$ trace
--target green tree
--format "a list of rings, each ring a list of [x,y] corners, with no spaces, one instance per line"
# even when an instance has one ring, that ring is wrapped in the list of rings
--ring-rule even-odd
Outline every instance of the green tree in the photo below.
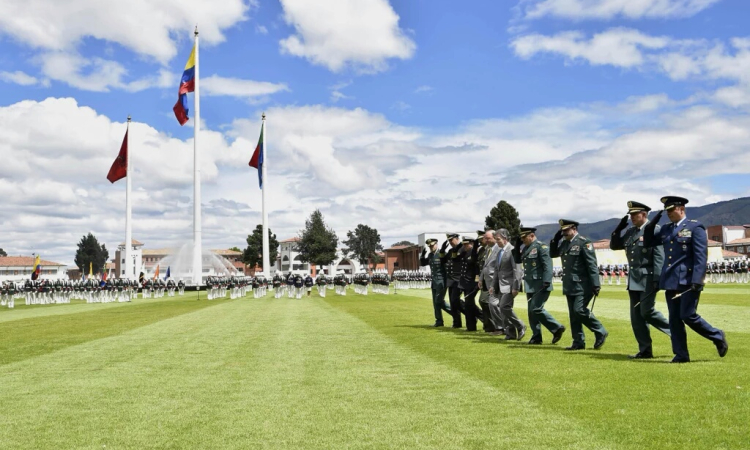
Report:
[[[338,238],[336,234],[325,222],[322,214],[317,208],[305,222],[305,229],[300,231],[297,249],[302,262],[323,266],[332,264],[336,259],[336,252],[338,244]]]
[[[228,250],[242,253],[244,251],[242,250],[238,247],[235,246],[228,249]]]
[[[491,209],[490,214],[485,220],[485,225],[487,229],[498,230],[496,229],[504,228],[508,230],[511,236],[519,236],[521,224],[517,210],[510,204],[503,200],[500,200],[496,206]]]
[[[75,258],[75,264],[83,273],[88,274],[90,265],[94,274],[98,274],[102,272],[109,257],[109,253],[104,244],[100,245],[97,239],[92,233],[88,233],[87,235],[83,236],[78,246]]]
[[[347,246],[342,251],[347,257],[351,257],[357,260],[361,264],[365,264],[369,268],[371,264],[377,264],[381,259],[376,253],[383,250],[380,236],[377,230],[366,225],[358,224],[354,231],[347,231],[347,240],[342,243]]]
[[[263,260],[262,256],[263,246],[263,232],[263,228],[262,224],[258,224],[251,234],[247,237],[246,241],[248,246],[243,250],[243,262],[250,267],[261,266],[262,270],[267,270],[262,266]],[[274,265],[278,254],[279,242],[269,227],[268,231],[269,237],[269,261],[272,267]],[[235,247],[230,250],[241,251]]]
[[[7,257],[7,253],[1,248],[0,249],[0,257]]]
[[[400,241],[393,244],[392,247],[401,246],[412,246],[417,245],[407,240],[403,240],[405,241]]]

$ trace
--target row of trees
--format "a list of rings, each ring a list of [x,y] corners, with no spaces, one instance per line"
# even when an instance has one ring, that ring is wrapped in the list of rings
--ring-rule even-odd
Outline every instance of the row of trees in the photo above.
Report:
[[[335,261],[339,240],[335,231],[327,225],[321,212],[317,208],[305,222],[305,228],[298,233],[299,240],[296,245],[301,261],[319,266],[326,266],[331,264]],[[383,260],[378,254],[383,248],[380,235],[376,229],[364,224],[358,224],[355,229],[347,232],[347,239],[341,242],[345,246],[342,250],[345,257],[351,258],[368,267],[379,263]],[[508,230],[512,236],[519,236],[521,224],[517,210],[503,199],[493,208],[485,219],[485,230],[504,228]],[[257,225],[252,234],[247,237],[247,246],[243,252],[243,262],[253,267],[262,265],[262,225]],[[269,227],[270,261],[276,261],[279,243]],[[409,241],[399,241],[392,246],[403,245],[407,246],[416,245]]]
[[[299,240],[296,245],[301,261],[320,266],[330,265],[335,261],[339,240],[335,231],[327,225],[321,212],[317,208],[305,222],[305,228],[298,233]],[[383,250],[380,235],[376,229],[364,224],[358,224],[355,229],[347,232],[346,240],[342,240],[344,256],[369,267],[383,261],[377,253]],[[100,244],[92,233],[88,233],[78,242],[75,260],[76,266],[85,273],[92,267],[94,275],[102,272],[109,258],[109,252],[104,244]],[[512,236],[518,236],[521,224],[516,208],[504,201],[500,201],[485,219],[485,229],[507,228]],[[243,251],[236,247],[231,249],[243,253],[243,262],[251,267],[262,266],[262,225],[258,224],[246,240],[247,246]],[[275,261],[278,255],[279,243],[275,234],[269,229],[270,261]],[[409,241],[399,241],[392,246],[407,245],[415,245]],[[7,256],[6,252],[0,247],[0,256]]]

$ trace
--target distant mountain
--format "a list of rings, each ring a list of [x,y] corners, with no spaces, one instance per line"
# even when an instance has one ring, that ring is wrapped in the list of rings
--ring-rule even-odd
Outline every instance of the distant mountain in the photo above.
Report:
[[[686,210],[688,218],[698,220],[706,226],[719,225],[739,225],[750,224],[750,196],[711,204],[698,207],[687,207]],[[579,232],[586,237],[594,241],[602,239],[609,239],[611,234],[623,216],[592,223],[582,223],[579,228]],[[560,227],[557,223],[538,225],[536,234],[541,241],[549,241]],[[664,224],[668,221],[665,213],[660,221]],[[654,216],[656,212],[651,213],[650,217]],[[624,207],[623,215],[626,215]]]

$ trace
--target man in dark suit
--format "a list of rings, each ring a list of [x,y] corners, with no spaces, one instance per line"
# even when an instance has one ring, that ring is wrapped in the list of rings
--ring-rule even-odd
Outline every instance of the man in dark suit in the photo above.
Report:
[[[526,332],[526,326],[518,317],[513,310],[514,300],[521,288],[522,270],[513,256],[514,247],[509,242],[510,237],[507,229],[499,229],[494,232],[499,250],[496,255],[497,265],[494,274],[491,295],[496,295],[499,299],[501,316],[506,335],[506,340],[521,340]]]
[[[652,209],[645,204],[630,200],[628,204],[628,214],[622,220],[611,236],[610,246],[611,250],[625,250],[629,265],[627,288],[629,294],[631,323],[634,334],[640,350],[630,358],[634,359],[646,359],[653,358],[652,342],[649,325],[670,336],[669,324],[662,314],[655,309],[656,294],[659,289],[659,280],[664,260],[664,248],[660,245],[649,247],[644,246],[643,229],[648,223],[648,212]],[[622,237],[621,232],[627,227],[629,217],[633,224]],[[659,233],[660,227],[656,224],[655,233]]]
[[[724,357],[729,349],[724,331],[712,326],[697,314],[697,306],[704,283],[707,264],[707,233],[705,228],[699,221],[687,219],[685,209],[688,199],[675,196],[666,196],[661,199],[671,223],[667,224],[657,232],[656,227],[664,211],[660,211],[644,229],[644,246],[649,247],[663,245],[666,257],[661,273],[659,287],[665,291],[669,315],[669,322],[674,356],[672,363],[684,363],[690,361],[685,324],[701,336],[712,341],[716,347],[720,357]]]

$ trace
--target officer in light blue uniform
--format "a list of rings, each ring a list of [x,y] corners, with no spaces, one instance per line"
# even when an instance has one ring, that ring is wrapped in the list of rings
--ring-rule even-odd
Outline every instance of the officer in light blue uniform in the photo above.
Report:
[[[668,196],[661,199],[671,223],[666,225],[656,232],[655,228],[662,215],[661,210],[644,229],[644,246],[649,247],[664,245],[665,258],[660,277],[660,288],[666,291],[666,298],[669,311],[669,322],[674,356],[672,363],[690,362],[685,325],[687,325],[697,333],[715,344],[720,357],[724,357],[728,350],[728,343],[724,332],[712,326],[697,314],[697,305],[704,285],[707,263],[707,233],[705,227],[696,220],[687,220],[685,213],[685,205],[689,202],[684,197]]]

